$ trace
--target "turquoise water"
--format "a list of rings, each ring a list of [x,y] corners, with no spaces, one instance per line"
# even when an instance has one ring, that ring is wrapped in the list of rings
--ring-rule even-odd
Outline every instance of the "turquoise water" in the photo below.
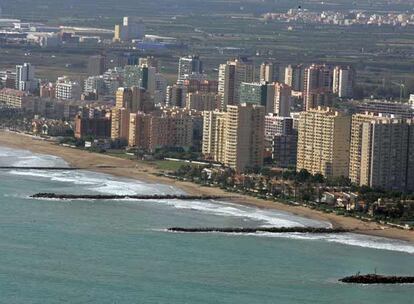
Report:
[[[247,226],[270,225],[274,226],[301,225],[326,226],[330,224],[299,218],[289,214],[238,206],[221,202],[149,201],[62,201],[29,199],[29,195],[37,192],[96,193],[172,193],[181,191],[167,186],[147,184],[90,172],[0,171],[0,303],[308,303],[413,303],[414,286],[357,286],[338,283],[336,279],[358,272],[373,272],[375,268],[380,273],[414,275],[414,246],[403,242],[349,234],[331,236],[286,234],[281,236],[259,235],[184,234],[165,232],[165,228],[172,226]],[[28,152],[0,148],[0,165],[64,165],[62,161],[54,157],[35,155]]]

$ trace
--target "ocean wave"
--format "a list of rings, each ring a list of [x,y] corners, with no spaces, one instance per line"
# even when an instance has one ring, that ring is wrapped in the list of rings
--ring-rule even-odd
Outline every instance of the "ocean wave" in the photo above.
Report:
[[[0,147],[0,165],[8,166],[25,167],[65,167],[69,165],[65,162],[62,158],[56,156],[50,155],[36,154],[26,150],[8,148],[4,147]]]
[[[157,200],[156,203],[169,205],[177,209],[191,210],[204,213],[221,216],[244,218],[247,220],[252,220],[264,224],[261,226],[282,227],[331,227],[331,223],[302,218],[288,213],[272,210],[266,210],[229,203],[217,201],[197,201],[169,200]]]
[[[358,234],[353,233],[333,234],[312,234],[290,233],[275,234],[269,233],[258,233],[257,236],[264,237],[277,237],[301,240],[319,240],[327,242],[343,244],[344,245],[361,247],[375,249],[393,251],[403,252],[407,253],[414,254],[414,245],[412,245],[407,242],[385,238]]]
[[[407,242],[385,238],[351,233],[329,234],[294,233],[273,233],[267,232],[245,233],[233,233],[211,232],[197,232],[197,234],[211,234],[232,236],[246,236],[255,237],[278,238],[312,241],[321,241],[331,243],[336,243],[348,246],[353,246],[372,249],[400,252],[414,254],[414,246]],[[167,229],[153,229],[153,231],[183,234],[189,234],[185,232],[172,232]]]
[[[151,184],[133,180],[118,178],[114,178],[110,175],[88,171],[58,171],[36,170],[30,170],[24,171],[16,170],[12,170],[8,173],[15,175],[42,178],[53,181],[83,186],[84,192],[94,192],[107,194],[122,195],[147,194],[184,194],[181,190],[175,188],[167,185]]]

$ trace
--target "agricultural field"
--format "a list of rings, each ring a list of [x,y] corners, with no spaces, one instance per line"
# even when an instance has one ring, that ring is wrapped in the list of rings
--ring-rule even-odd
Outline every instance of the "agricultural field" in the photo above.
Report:
[[[1,5],[3,17],[12,17],[30,21],[38,21],[53,25],[72,25],[111,28],[125,15],[139,16],[144,20],[149,34],[175,37],[190,47],[186,50],[172,51],[162,60],[163,70],[171,81],[174,79],[178,56],[190,53],[197,53],[202,56],[207,74],[215,79],[218,64],[235,55],[248,55],[258,63],[266,59],[272,59],[283,64],[296,63],[334,63],[354,65],[358,72],[358,82],[367,86],[391,86],[395,83],[412,83],[414,76],[414,27],[372,26],[359,26],[345,27],[330,25],[291,24],[275,21],[266,21],[260,16],[267,12],[284,12],[291,8],[301,7],[316,11],[331,10],[339,11],[343,10],[360,9],[373,12],[408,12],[414,10],[414,2],[407,0],[376,1],[362,0],[358,1],[332,0],[323,2],[311,0],[299,1],[277,0],[241,0],[237,1],[215,0],[170,0],[148,1],[120,0],[116,2],[105,0],[3,0]],[[52,59],[42,50],[32,50],[32,63],[38,65],[41,73],[50,77],[64,73],[83,75],[86,71],[88,54],[73,53],[69,51],[65,54],[61,53]],[[14,65],[21,54],[7,52],[0,48],[0,65]]]

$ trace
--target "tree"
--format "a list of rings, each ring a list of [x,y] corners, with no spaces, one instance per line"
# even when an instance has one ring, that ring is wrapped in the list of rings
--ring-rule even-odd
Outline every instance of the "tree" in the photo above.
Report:
[[[308,181],[310,179],[311,175],[306,169],[301,169],[297,175],[296,180],[301,183]]]

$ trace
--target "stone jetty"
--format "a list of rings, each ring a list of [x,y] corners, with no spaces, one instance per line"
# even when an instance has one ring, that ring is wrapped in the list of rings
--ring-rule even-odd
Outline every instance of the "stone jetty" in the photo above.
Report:
[[[154,200],[170,199],[189,200],[206,200],[219,199],[224,198],[217,196],[199,195],[201,196],[193,195],[172,195],[174,194],[166,195],[102,195],[70,194],[45,193],[38,193],[31,196],[31,198],[55,199],[59,199],[63,200],[68,199],[73,199],[96,200],[104,200],[127,199]]]
[[[42,167],[36,166],[38,167],[16,166],[0,166],[0,170],[38,170],[57,171],[68,171],[81,170],[81,168],[69,167]]]
[[[345,283],[368,284],[414,284],[414,276],[388,276],[373,274],[368,274],[364,275],[356,275],[343,278],[338,281]]]
[[[196,233],[205,233],[209,232],[224,233],[256,233],[260,232],[275,233],[311,233],[315,234],[320,233],[326,234],[341,233],[350,232],[350,230],[342,229],[327,228],[307,227],[269,227],[247,228],[189,228],[174,227],[166,229],[171,232]]]

